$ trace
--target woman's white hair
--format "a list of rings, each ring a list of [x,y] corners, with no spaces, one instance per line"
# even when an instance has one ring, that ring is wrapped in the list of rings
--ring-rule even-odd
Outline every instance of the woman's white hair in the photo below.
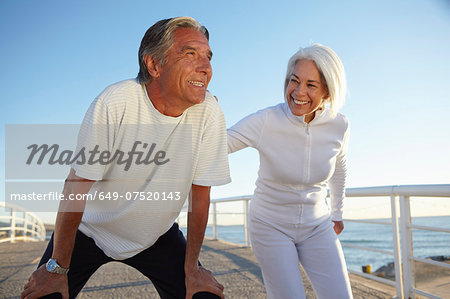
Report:
[[[319,71],[322,80],[326,85],[329,94],[329,98],[325,99],[325,104],[329,104],[332,115],[336,115],[340,108],[344,105],[345,101],[347,86],[344,67],[339,57],[332,49],[320,44],[314,44],[309,47],[301,48],[290,58],[287,69],[284,88],[286,99],[286,93],[290,78],[294,71],[297,62],[304,59],[314,61]]]

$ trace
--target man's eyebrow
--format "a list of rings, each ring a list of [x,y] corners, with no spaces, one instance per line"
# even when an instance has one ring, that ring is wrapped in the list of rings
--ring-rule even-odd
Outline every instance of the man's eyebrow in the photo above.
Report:
[[[181,52],[184,52],[190,50],[198,50],[196,48],[189,46],[184,46],[181,48]]]
[[[190,46],[184,46],[182,47],[180,52],[183,53],[190,50],[197,51],[197,48]],[[209,50],[208,49],[207,54],[211,59],[213,55],[213,54],[211,50]]]

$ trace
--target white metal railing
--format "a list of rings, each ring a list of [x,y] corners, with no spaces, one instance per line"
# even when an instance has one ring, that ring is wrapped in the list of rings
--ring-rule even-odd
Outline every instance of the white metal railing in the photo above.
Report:
[[[5,211],[9,210],[10,215],[6,216],[0,216],[0,221],[7,224],[9,223],[9,226],[0,227],[0,243],[6,242],[27,241],[44,241],[46,237],[46,230],[42,221],[34,214],[18,206],[11,204],[7,204],[4,202],[0,202],[0,210],[2,207]]]
[[[220,199],[211,199],[210,212],[212,215],[212,227],[213,239],[218,239],[217,220],[217,203],[233,202],[242,201],[243,203],[244,230],[244,246],[250,246],[250,240],[248,232],[248,220],[249,204],[252,196],[238,196],[236,197],[232,197]]]
[[[392,229],[393,250],[391,251],[349,244],[342,242],[342,246],[349,247],[391,255],[394,257],[395,277],[395,281],[390,280],[372,275],[349,270],[350,274],[351,273],[396,287],[396,298],[414,298],[416,294],[431,298],[441,298],[437,296],[415,288],[413,260],[446,268],[450,268],[450,265],[442,262],[433,261],[413,256],[413,245],[412,228],[417,229],[450,233],[450,229],[413,225],[411,221],[410,197],[446,197],[450,198],[450,184],[445,184],[441,185],[401,185],[373,187],[353,188],[346,189],[346,197],[390,197],[391,222],[372,220],[364,220],[344,219],[345,222],[352,222],[367,223],[383,225],[390,225]],[[213,239],[218,239],[217,220],[217,204],[228,202],[233,202],[242,201],[244,206],[244,217],[245,245],[249,247],[250,243],[248,233],[248,219],[249,203],[252,196],[240,196],[220,199],[212,199],[210,209],[212,223]],[[397,207],[397,203],[399,203],[400,211]]]

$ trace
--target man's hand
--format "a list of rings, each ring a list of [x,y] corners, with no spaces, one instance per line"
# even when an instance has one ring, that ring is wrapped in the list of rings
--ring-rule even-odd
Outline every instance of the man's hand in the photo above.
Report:
[[[29,281],[24,287],[24,289],[21,295],[21,299],[30,299],[39,298],[46,295],[54,293],[61,293],[63,299],[69,299],[68,290],[68,282],[67,275],[51,273],[46,270],[46,265],[42,264],[37,270],[33,272],[29,279]]]
[[[61,201],[55,225],[53,249],[52,258],[55,258],[62,267],[68,268],[70,264],[73,248],[78,227],[82,218],[85,205],[85,201]],[[22,299],[38,298],[53,293],[61,293],[63,299],[69,298],[68,293],[68,282],[67,275],[47,272],[45,264],[40,266],[37,270],[33,272],[21,295]],[[65,183],[63,191],[64,198],[70,198],[70,195],[84,194],[88,193],[94,182],[77,176],[72,168]]]
[[[344,227],[343,221],[334,221],[333,219],[334,225],[334,229],[337,235],[338,235],[343,231]]]
[[[202,186],[193,184],[191,189],[190,198],[190,204],[191,210],[188,214],[188,225],[187,236],[186,255],[184,269],[185,270],[186,298],[191,299],[194,294],[203,291],[209,292],[217,295],[223,299],[223,286],[216,281],[211,272],[198,265],[198,259],[208,218],[208,213],[210,201],[210,186]]]
[[[186,272],[185,285],[186,283],[186,299],[191,299],[193,295],[199,292],[209,292],[217,295],[222,298],[224,298],[223,291],[224,287],[216,280],[210,271],[198,265],[193,271]]]

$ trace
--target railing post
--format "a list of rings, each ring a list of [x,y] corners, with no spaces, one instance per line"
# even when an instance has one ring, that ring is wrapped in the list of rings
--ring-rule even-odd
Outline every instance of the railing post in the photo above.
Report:
[[[22,213],[24,214],[24,218],[23,222],[24,220],[23,227],[23,235],[24,241],[28,241],[28,213],[26,212]]]
[[[46,232],[45,227],[42,221],[31,212],[24,210],[23,208],[17,207],[13,205],[9,206],[4,202],[0,201],[0,208],[3,207],[5,211],[7,211],[11,214],[8,216],[0,216],[0,219],[8,219],[5,221],[9,221],[9,227],[5,227],[8,237],[4,238],[0,238],[0,243],[7,242],[15,243],[18,240],[30,241],[28,240],[35,240],[44,241],[46,237]],[[21,231],[24,233],[17,233],[17,231]],[[24,222],[22,226],[21,220]],[[21,214],[23,213],[23,219]]]
[[[216,202],[213,202],[212,205],[212,227],[213,239],[216,240],[218,239],[217,224],[217,217]]]
[[[40,239],[42,240],[46,240],[46,232],[47,234],[45,227],[45,225],[41,222],[41,223],[37,225],[39,225]],[[34,222],[37,220],[33,218],[33,222]]]
[[[10,242],[13,243],[15,242],[16,228],[15,230],[16,222],[16,212],[12,207],[11,210],[11,217],[10,226],[10,230],[9,234]]]
[[[400,218],[401,240],[401,244],[403,276],[403,285],[404,291],[403,291],[405,298],[410,298],[414,299],[415,297],[412,291],[415,285],[414,282],[414,267],[410,258],[413,254],[412,231],[410,225],[411,225],[411,221],[410,200],[409,196],[400,195]]]
[[[397,298],[404,298],[403,289],[403,280],[401,260],[400,239],[399,230],[398,217],[398,213],[396,201],[397,197],[395,195],[391,195],[390,199],[391,203],[392,228],[394,253],[395,277]]]
[[[243,207],[244,225],[245,242],[245,246],[250,246],[250,240],[248,230],[248,224],[249,216],[248,218],[249,206],[249,200],[245,199],[243,202]]]

